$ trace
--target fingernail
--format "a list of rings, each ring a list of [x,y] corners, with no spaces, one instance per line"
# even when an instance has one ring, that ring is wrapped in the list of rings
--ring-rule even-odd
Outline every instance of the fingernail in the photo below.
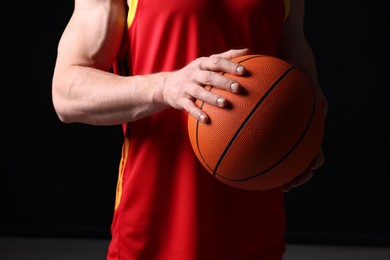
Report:
[[[206,116],[204,114],[200,114],[200,116],[199,117],[201,122],[205,122],[206,120]]]
[[[245,69],[244,68],[242,65],[239,65],[236,69],[236,70],[239,74],[243,74]]]
[[[230,87],[233,92],[238,92],[239,90],[239,84],[236,82],[232,82],[234,83],[231,83]]]
[[[218,99],[217,97],[217,101],[216,99],[218,106],[222,107],[223,105],[224,107],[225,99],[221,97],[220,97]]]

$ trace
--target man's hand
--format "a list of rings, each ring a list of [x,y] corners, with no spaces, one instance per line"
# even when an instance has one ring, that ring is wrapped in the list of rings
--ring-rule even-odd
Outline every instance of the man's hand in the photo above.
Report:
[[[230,60],[233,58],[249,54],[249,49],[240,49],[238,50],[230,50],[226,52],[205,57],[198,58],[191,62],[186,66],[178,71],[166,73],[166,77],[161,92],[161,96],[164,102],[177,109],[183,109],[187,111],[199,121],[204,122],[208,122],[208,115],[196,106],[194,102],[198,99],[215,106],[221,107],[225,107],[228,103],[225,97],[215,94],[203,88],[207,85],[237,93],[241,87],[239,83],[222,75],[223,71],[235,75],[243,75],[245,72],[245,68],[239,64]]]
[[[315,158],[311,163],[307,169],[301,174],[288,183],[282,186],[282,191],[287,192],[292,189],[292,188],[297,187],[305,183],[309,180],[310,180],[313,175],[313,171],[317,169],[322,166],[325,160],[324,157],[322,149],[320,151]]]

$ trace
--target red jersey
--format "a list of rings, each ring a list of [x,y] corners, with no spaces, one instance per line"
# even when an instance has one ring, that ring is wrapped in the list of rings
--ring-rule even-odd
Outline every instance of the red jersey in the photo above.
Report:
[[[112,236],[106,259],[144,260],[190,260],[263,259],[277,255],[281,256],[285,249],[285,214],[282,190],[276,189],[265,192],[241,190],[222,183],[209,174],[198,161],[192,149],[187,132],[187,112],[171,108],[145,118],[124,125],[124,140],[117,187],[117,193],[113,220],[111,228]],[[163,71],[170,71],[181,68],[197,57],[220,53],[230,49],[249,48],[251,52],[277,56],[281,28],[288,9],[284,0],[131,0],[129,6],[125,70],[128,75],[138,75]]]

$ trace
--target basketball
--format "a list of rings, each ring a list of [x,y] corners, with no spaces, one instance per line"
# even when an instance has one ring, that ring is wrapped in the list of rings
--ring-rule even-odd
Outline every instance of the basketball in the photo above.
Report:
[[[323,107],[319,97],[316,93],[310,80],[300,70],[284,60],[275,57],[263,55],[246,55],[232,60],[241,64],[246,68],[247,73],[243,76],[235,76],[227,73],[223,75],[235,80],[241,84],[242,88],[239,93],[233,93],[210,86],[204,87],[209,91],[216,93],[227,98],[230,106],[222,108],[211,105],[200,100],[196,100],[195,104],[209,115],[209,123],[201,123],[191,116],[188,117],[188,134],[192,147],[197,158],[210,174],[223,183],[240,189],[264,191],[282,186],[301,174],[309,165],[320,150],[324,132],[325,121]]]

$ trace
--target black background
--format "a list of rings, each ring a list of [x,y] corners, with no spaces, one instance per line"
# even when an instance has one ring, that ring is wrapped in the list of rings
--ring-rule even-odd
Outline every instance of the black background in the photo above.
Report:
[[[326,163],[315,174],[310,182],[285,194],[288,219],[287,238],[289,242],[367,245],[390,245],[390,127],[388,47],[389,17],[385,7],[367,0],[361,1],[314,1],[306,1],[305,29],[307,37],[313,48],[317,60],[319,79],[329,101],[329,107],[324,144]],[[13,117],[12,125],[21,131],[14,140],[7,140],[9,135],[3,135],[4,143],[12,143],[11,147],[4,146],[0,179],[0,236],[45,236],[109,238],[109,228],[113,211],[117,173],[122,139],[121,126],[97,127],[79,124],[65,125],[58,120],[51,102],[51,82],[58,41],[73,9],[73,1],[57,0],[24,5],[25,16],[20,27],[14,32],[21,38],[14,47],[18,47],[16,61],[18,99],[22,99],[21,111]]]

